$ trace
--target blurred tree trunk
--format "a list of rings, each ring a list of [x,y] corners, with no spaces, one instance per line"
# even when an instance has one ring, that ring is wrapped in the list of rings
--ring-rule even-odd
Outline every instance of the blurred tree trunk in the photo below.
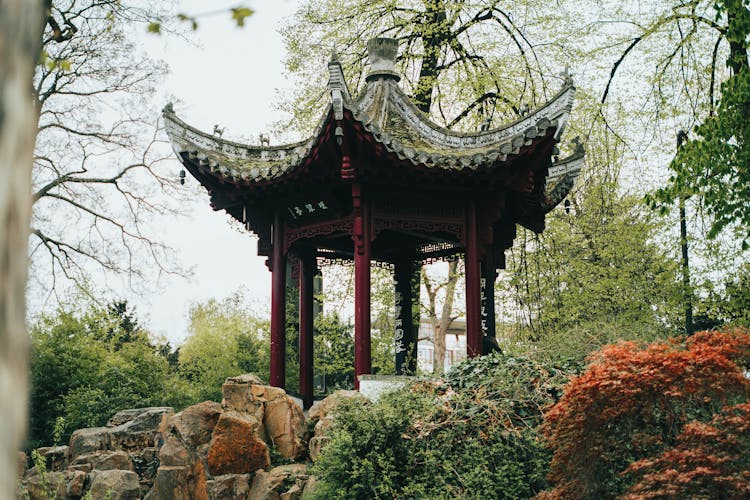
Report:
[[[32,80],[41,42],[44,4],[40,1],[16,0],[0,0],[0,407],[3,413],[0,423],[0,498],[16,498],[17,451],[23,443],[26,433],[27,407],[28,393],[27,389],[28,337],[25,325],[25,293],[27,270],[27,250],[31,208],[31,175],[37,119],[32,92]]]
[[[422,271],[422,282],[424,283],[428,298],[428,313],[434,332],[432,340],[434,348],[433,355],[433,374],[438,375],[443,374],[446,350],[446,335],[455,317],[452,316],[456,285],[459,277],[457,270],[458,260],[454,259],[449,261],[447,279],[438,283],[434,283],[427,274],[423,266]],[[445,287],[445,296],[442,309],[438,317],[436,304],[438,291]]]

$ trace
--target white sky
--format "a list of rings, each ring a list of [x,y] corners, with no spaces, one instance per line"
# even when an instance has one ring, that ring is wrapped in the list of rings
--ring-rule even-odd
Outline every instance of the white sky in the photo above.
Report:
[[[283,18],[293,14],[297,2],[285,0],[256,0],[249,3],[255,11],[243,28],[237,28],[230,18],[229,9],[238,5],[237,1],[193,1],[181,1],[177,11],[194,14],[224,9],[223,13],[199,19],[199,29],[192,33],[190,43],[170,36],[146,37],[146,47],[152,57],[165,60],[170,65],[170,73],[164,83],[163,94],[174,98],[176,111],[187,123],[209,132],[217,123],[226,128],[225,135],[255,137],[261,132],[269,131],[279,115],[273,107],[278,91],[283,92],[289,82],[284,79],[282,63],[285,51],[278,30]],[[191,304],[213,298],[222,298],[241,287],[245,288],[247,298],[258,303],[258,310],[267,310],[270,298],[271,275],[265,266],[265,259],[257,256],[256,239],[248,233],[242,233],[228,223],[228,216],[223,212],[212,212],[205,190],[200,189],[200,194],[185,210],[185,214],[167,223],[161,236],[164,242],[176,249],[183,265],[194,268],[192,280],[167,278],[159,292],[140,297],[130,297],[142,322],[156,335],[163,335],[173,342],[180,342],[187,336],[188,311]],[[187,180],[195,187],[196,181],[188,175]],[[174,172],[179,171],[180,166],[175,159]]]

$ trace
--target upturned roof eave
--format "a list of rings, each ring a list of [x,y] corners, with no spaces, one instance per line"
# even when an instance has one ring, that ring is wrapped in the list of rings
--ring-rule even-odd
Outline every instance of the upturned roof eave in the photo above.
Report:
[[[170,104],[163,111],[167,133],[177,154],[184,153],[221,182],[249,185],[274,183],[286,178],[309,159],[316,147],[333,138],[323,137],[330,121],[342,122],[352,118],[371,135],[374,141],[401,160],[407,160],[415,166],[450,171],[490,167],[506,161],[508,157],[518,154],[521,148],[530,145],[536,140],[547,136],[550,128],[555,128],[554,140],[558,141],[570,113],[575,87],[568,82],[555,97],[527,115],[495,129],[470,133],[451,131],[436,124],[420,111],[392,80],[370,81],[365,90],[355,99],[350,98],[348,91],[332,99],[326,107],[314,134],[308,138],[294,143],[279,145],[252,145],[224,139],[220,135],[207,133],[189,125],[177,117]],[[388,95],[390,112],[396,112],[431,147],[420,147],[401,140],[380,126],[370,115],[367,101],[375,85],[389,85]]]

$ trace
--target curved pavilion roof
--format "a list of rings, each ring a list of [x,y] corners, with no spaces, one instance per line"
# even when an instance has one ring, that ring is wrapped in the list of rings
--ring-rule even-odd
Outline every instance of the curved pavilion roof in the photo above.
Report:
[[[271,190],[299,179],[320,157],[324,148],[331,150],[342,125],[356,132],[359,140],[371,142],[374,150],[390,158],[391,168],[398,168],[401,174],[410,165],[421,172],[455,174],[465,177],[476,171],[484,173],[510,171],[516,158],[537,147],[551,155],[560,138],[571,111],[575,89],[569,76],[559,92],[545,104],[514,121],[493,129],[470,132],[456,132],[439,126],[417,108],[398,84],[399,77],[389,65],[375,64],[362,91],[355,98],[350,94],[339,60],[335,57],[328,63],[330,100],[314,133],[305,140],[286,145],[247,144],[226,140],[218,133],[207,133],[192,127],[177,117],[169,103],[163,111],[167,131],[175,151],[188,169],[213,194],[217,189],[249,187],[252,191]],[[571,157],[552,163],[545,174],[545,179],[534,179],[517,192],[542,191],[528,201],[544,214],[561,202],[571,189],[583,164],[583,150],[579,146]]]

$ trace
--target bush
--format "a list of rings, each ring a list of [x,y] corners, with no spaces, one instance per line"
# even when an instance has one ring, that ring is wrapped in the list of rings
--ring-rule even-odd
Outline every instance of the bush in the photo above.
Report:
[[[102,425],[120,409],[157,405],[181,407],[194,402],[186,383],[178,377],[165,354],[171,355],[167,346],[153,344],[145,330],[141,329],[125,303],[116,302],[105,308],[91,304],[86,311],[61,310],[53,316],[41,318],[32,328],[30,436],[28,446],[32,448],[65,442],[75,429]]]
[[[630,341],[608,346],[592,356],[590,365],[584,373],[570,382],[559,402],[546,413],[543,431],[554,452],[549,479],[556,485],[554,489],[544,494],[541,498],[612,498],[621,494],[634,483],[634,475],[623,474],[632,462],[657,456],[678,442],[678,437],[688,422],[708,422],[725,406],[746,402],[750,396],[750,382],[744,373],[750,363],[750,334],[736,330],[727,333],[703,332],[696,334],[685,342],[658,342],[642,347]]]
[[[524,358],[515,358],[497,354],[471,360],[454,367],[447,380],[425,380],[384,396],[375,404],[363,405],[359,402],[349,402],[340,406],[330,434],[331,439],[313,468],[320,481],[315,491],[316,498],[529,498],[544,488],[549,455],[533,429],[541,420],[543,408],[551,404],[565,377],[560,371],[544,367]]]
[[[726,409],[708,424],[693,422],[686,425],[677,439],[677,445],[653,459],[643,459],[631,465],[626,472],[638,480],[626,493],[623,499],[634,500],[660,498],[750,498],[750,456],[747,452],[750,448],[750,404],[740,404]]]

